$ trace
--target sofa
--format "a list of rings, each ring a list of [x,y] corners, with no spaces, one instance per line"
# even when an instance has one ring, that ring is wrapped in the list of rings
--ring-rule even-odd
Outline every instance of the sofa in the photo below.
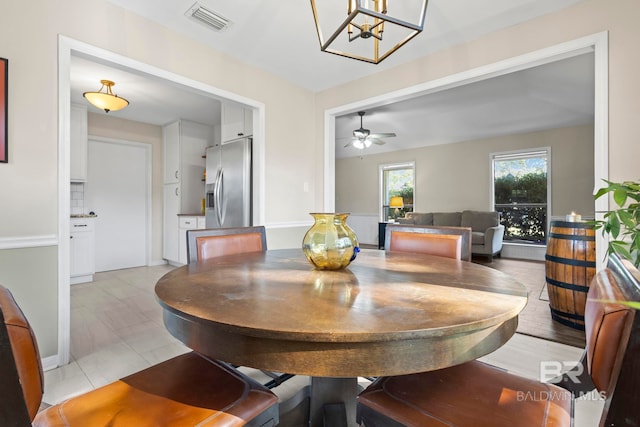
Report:
[[[396,222],[400,224],[407,224],[429,226],[445,226],[468,227],[472,228],[472,255],[486,255],[491,262],[494,256],[499,256],[502,248],[504,232],[504,226],[499,223],[500,218],[498,212],[492,211],[481,211],[465,210],[461,212],[434,212],[430,213],[410,212],[406,213],[405,217],[397,219]]]

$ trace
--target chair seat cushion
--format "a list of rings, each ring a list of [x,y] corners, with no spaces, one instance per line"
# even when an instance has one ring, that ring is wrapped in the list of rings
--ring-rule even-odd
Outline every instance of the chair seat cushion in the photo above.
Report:
[[[48,408],[37,415],[33,423],[33,427],[50,426],[108,426],[112,427],[207,426],[242,426],[277,403],[277,397],[267,389],[221,363],[209,360],[196,353],[191,352],[166,361],[85,394]]]
[[[547,384],[517,376],[480,362],[473,362],[432,372],[391,377],[381,377],[358,396],[358,418],[365,416],[364,421],[366,426],[395,426],[399,425],[424,427],[435,426],[504,427],[571,426],[572,396],[569,392],[551,384]]]

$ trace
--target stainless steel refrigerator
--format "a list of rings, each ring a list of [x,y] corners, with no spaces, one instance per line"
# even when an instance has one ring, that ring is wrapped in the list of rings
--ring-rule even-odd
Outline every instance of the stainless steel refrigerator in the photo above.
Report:
[[[207,228],[222,228],[250,226],[252,218],[252,138],[243,138],[229,141],[206,149],[206,180],[205,191],[206,207],[205,211]]]

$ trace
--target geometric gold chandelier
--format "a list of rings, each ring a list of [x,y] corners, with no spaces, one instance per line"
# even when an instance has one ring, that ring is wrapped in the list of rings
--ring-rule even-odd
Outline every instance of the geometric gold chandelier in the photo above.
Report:
[[[114,81],[106,80],[101,80],[102,86],[98,92],[85,92],[83,95],[89,102],[98,108],[103,110],[107,113],[110,111],[116,111],[125,108],[130,103],[125,99],[113,94],[111,87],[115,85]],[[105,92],[101,91],[106,88]]]
[[[330,53],[375,64],[379,63],[401,47],[423,30],[428,0],[310,0],[321,50]],[[332,34],[325,40],[323,33]],[[393,9],[388,8],[389,3]]]

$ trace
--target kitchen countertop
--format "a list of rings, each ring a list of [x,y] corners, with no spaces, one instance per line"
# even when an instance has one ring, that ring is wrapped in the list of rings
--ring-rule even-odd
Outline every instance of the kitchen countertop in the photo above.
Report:
[[[191,216],[200,217],[204,217],[205,215],[201,213],[196,213],[198,214],[193,213],[195,214],[176,214],[179,216]]]

